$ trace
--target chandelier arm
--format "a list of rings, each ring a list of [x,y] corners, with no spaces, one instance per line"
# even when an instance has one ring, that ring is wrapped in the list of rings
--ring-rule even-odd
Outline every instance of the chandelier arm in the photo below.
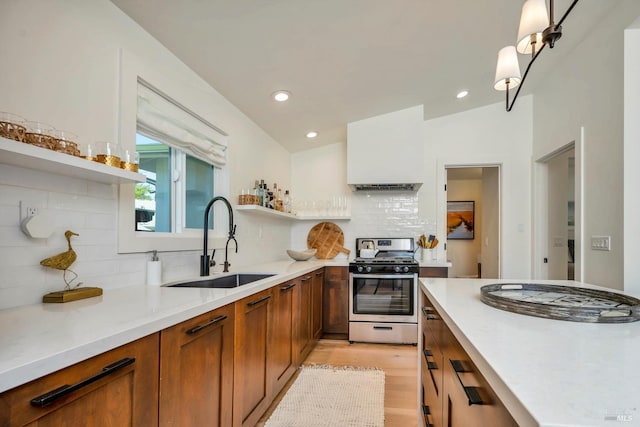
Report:
[[[523,86],[527,76],[534,62],[543,50],[546,45],[547,44],[543,44],[541,48],[537,51],[535,55],[529,63],[521,80],[515,95],[512,100],[511,105],[508,104],[508,94],[507,99],[506,111],[509,112],[511,111],[514,105],[520,91]],[[508,93],[508,87],[507,90]]]
[[[561,26],[564,21],[568,16],[574,7],[575,7],[579,0],[574,0],[562,17],[558,23],[558,24],[556,25]]]

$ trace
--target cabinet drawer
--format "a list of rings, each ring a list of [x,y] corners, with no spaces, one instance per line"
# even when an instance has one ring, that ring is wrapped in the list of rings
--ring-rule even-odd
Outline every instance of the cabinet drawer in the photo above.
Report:
[[[445,406],[443,412],[448,416],[447,425],[452,427],[461,426],[467,427],[484,426],[506,427],[517,426],[517,424],[463,349],[451,333],[449,336],[449,344],[444,360],[444,385],[446,392],[443,402]]]
[[[75,425],[97,425],[137,426],[158,425],[158,404],[159,334],[156,333],[81,362],[0,394],[0,426],[14,426],[35,425],[42,426]]]

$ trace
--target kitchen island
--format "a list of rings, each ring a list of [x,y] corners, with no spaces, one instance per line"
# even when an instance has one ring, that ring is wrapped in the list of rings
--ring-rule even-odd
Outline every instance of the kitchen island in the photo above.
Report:
[[[514,419],[521,426],[579,426],[640,425],[639,404],[640,370],[638,366],[640,351],[640,322],[617,324],[581,323],[540,318],[503,311],[486,305],[480,301],[480,286],[496,283],[519,283],[515,280],[422,278],[421,289]],[[587,287],[604,290],[608,289],[571,281],[534,281],[540,283]]]

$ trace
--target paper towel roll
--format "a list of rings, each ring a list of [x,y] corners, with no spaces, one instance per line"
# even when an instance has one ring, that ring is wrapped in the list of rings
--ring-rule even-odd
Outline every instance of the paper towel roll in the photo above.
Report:
[[[147,275],[147,285],[152,286],[160,286],[162,282],[162,270],[161,261],[147,261],[147,267],[146,271]]]

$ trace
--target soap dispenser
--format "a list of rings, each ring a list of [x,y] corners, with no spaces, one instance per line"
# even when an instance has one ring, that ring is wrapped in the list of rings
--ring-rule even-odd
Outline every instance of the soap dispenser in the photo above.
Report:
[[[152,250],[152,259],[149,261],[147,261],[146,277],[146,281],[148,286],[160,286],[162,282],[162,266],[160,261],[157,255],[157,250]]]

